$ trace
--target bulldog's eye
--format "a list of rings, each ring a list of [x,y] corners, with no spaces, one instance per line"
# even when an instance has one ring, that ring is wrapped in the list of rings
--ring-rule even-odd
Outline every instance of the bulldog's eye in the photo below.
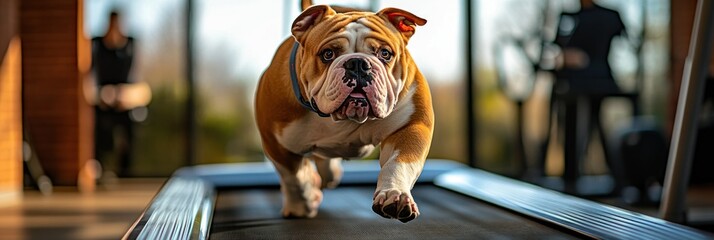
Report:
[[[331,61],[335,59],[335,54],[333,50],[331,49],[326,49],[322,51],[321,56],[321,60],[326,63]]]
[[[386,62],[390,61],[393,55],[394,54],[387,49],[384,48],[379,51],[379,57]]]

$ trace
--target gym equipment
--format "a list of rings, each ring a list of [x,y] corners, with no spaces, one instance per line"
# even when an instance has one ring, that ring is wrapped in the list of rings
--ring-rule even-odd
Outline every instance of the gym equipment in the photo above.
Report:
[[[323,203],[315,219],[284,219],[280,216],[281,200],[278,175],[269,163],[220,164],[182,168],[173,175],[125,235],[123,239],[182,239],[263,238],[280,239],[289,238],[312,239],[318,238],[381,239],[385,238],[452,239],[536,238],[669,239],[712,239],[714,235],[670,222],[570,196],[472,168],[450,161],[429,159],[412,193],[422,213],[418,219],[406,224],[382,218],[371,211],[371,201],[379,169],[378,161],[349,161],[344,164],[345,172],[339,188],[325,190]]]

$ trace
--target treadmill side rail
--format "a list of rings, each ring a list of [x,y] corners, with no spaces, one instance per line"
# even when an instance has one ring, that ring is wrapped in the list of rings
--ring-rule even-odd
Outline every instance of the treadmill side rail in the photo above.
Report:
[[[130,228],[122,239],[207,239],[209,235],[210,223],[212,218],[214,203],[216,195],[213,185],[207,181],[197,178],[173,177],[165,184],[144,212],[134,224]]]
[[[453,171],[439,176],[435,179],[435,185],[476,198],[530,217],[537,218],[594,238],[603,239],[714,239],[714,235],[671,222],[618,208],[575,197],[551,190],[476,169],[465,169]]]

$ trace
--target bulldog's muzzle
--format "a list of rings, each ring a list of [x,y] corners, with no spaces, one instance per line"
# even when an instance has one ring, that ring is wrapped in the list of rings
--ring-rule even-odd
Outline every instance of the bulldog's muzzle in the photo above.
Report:
[[[331,114],[334,121],[345,120],[351,120],[358,123],[363,123],[369,119],[378,119],[385,118],[392,110],[396,102],[396,92],[400,90],[400,84],[389,75],[383,63],[374,56],[362,53],[353,53],[339,57],[331,64],[324,82],[311,94],[315,98],[317,107],[322,111]]]
[[[364,90],[373,81],[371,72],[372,68],[370,63],[362,58],[352,58],[343,63],[343,67],[345,70],[345,75],[343,76],[342,83],[353,89],[337,111],[335,117],[337,121],[346,118],[360,123],[364,122],[369,118],[374,116],[371,110],[369,101]]]

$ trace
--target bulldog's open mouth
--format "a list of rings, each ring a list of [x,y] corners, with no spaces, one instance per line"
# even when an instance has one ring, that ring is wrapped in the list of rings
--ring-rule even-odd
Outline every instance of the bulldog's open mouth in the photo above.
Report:
[[[358,123],[363,123],[371,117],[374,118],[370,103],[367,97],[365,92],[361,89],[355,88],[349,95],[337,110],[331,114],[332,118],[336,121],[348,119]]]

